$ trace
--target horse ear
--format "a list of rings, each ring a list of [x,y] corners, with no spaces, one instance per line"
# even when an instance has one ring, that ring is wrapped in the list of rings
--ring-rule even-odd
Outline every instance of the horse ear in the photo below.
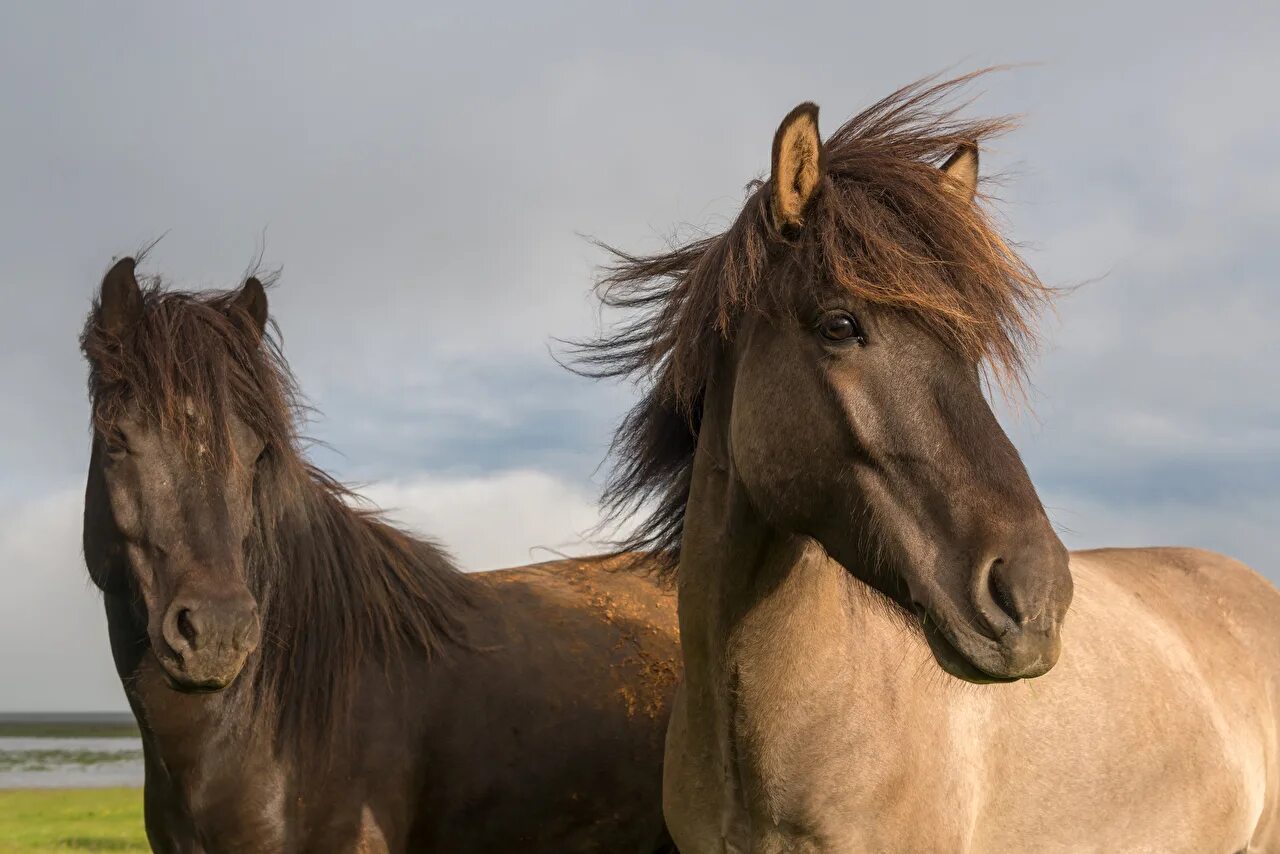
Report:
[[[976,195],[979,173],[979,157],[977,144],[967,142],[960,145],[941,167],[945,177],[944,186],[967,203],[972,203]]]
[[[101,285],[99,303],[99,321],[104,330],[113,335],[120,335],[133,323],[142,316],[142,293],[136,278],[136,260],[130,256],[117,261],[106,274]]]
[[[253,323],[255,330],[259,337],[264,333],[268,317],[268,302],[264,286],[258,278],[250,277],[244,283],[233,299],[231,305],[233,309],[238,309],[246,314]]]
[[[781,123],[775,135],[772,148],[771,199],[771,211],[775,226],[785,235],[792,235],[804,225],[804,211],[816,194],[821,182],[825,168],[825,155],[818,129],[818,106],[807,101],[793,109]]]

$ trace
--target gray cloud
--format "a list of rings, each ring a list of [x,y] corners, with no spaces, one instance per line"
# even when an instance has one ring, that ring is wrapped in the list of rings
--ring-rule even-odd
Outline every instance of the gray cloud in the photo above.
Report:
[[[1273,94],[1280,10],[1128,3],[1006,4],[901,8],[719,4],[515,4],[471,16],[405,2],[356,11],[334,4],[115,7],[89,3],[16,4],[0,12],[0,100],[5,110],[5,157],[0,159],[0,289],[0,502],[1,582],[0,662],[0,708],[120,704],[105,654],[105,636],[77,554],[77,496],[87,457],[87,404],[75,339],[93,289],[110,259],[166,233],[147,266],[188,287],[234,285],[265,240],[265,265],[285,268],[271,302],[303,386],[326,415],[309,432],[334,446],[316,458],[341,476],[379,482],[423,528],[450,527],[434,491],[405,484],[527,484],[527,501],[562,495],[565,511],[529,516],[518,536],[562,544],[575,533],[612,425],[634,392],[564,376],[545,354],[548,335],[590,335],[597,318],[586,291],[601,255],[578,235],[586,232],[634,250],[656,249],[677,225],[716,229],[737,211],[745,183],[764,169],[774,124],[798,100],[818,100],[826,129],[896,86],[943,66],[1029,60],[1045,63],[988,79],[978,110],[1027,113],[1025,128],[984,154],[984,167],[1013,174],[1000,190],[1011,231],[1049,282],[1093,282],[1062,301],[1034,376],[1034,414],[1005,417],[1056,518],[1074,544],[1192,541],[1231,552],[1278,576],[1280,553],[1269,536],[1280,500],[1280,355],[1277,351],[1280,173],[1274,154],[1280,120]],[[27,651],[57,613],[69,615],[65,636],[33,658]],[[460,551],[486,558],[474,527],[454,526]]]

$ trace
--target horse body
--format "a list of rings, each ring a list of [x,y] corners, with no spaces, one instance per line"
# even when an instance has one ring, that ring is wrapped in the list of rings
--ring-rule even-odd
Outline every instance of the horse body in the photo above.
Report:
[[[159,851],[633,851],[658,851],[664,830],[658,806],[663,733],[678,666],[673,599],[646,579],[596,560],[566,560],[537,566],[475,574],[475,583],[486,591],[469,617],[473,648],[450,650],[440,661],[410,663],[394,688],[377,662],[364,671],[350,731],[335,735],[320,772],[302,771],[296,757],[279,749],[273,730],[243,716],[241,707],[229,693],[194,695],[176,693],[162,678],[128,603],[108,595],[107,612],[122,679],[142,729],[147,769],[146,794],[148,833]],[[241,679],[253,677],[253,660]]]
[[[478,579],[492,590],[494,609],[477,617],[488,624],[474,633],[477,651],[439,669],[434,681],[439,697],[428,713],[432,737],[423,744],[434,780],[420,802],[420,820],[408,851],[664,851],[660,796],[663,737],[680,668],[673,597],[648,579],[598,561],[564,561],[478,575]]]
[[[973,686],[940,673],[921,634],[814,544],[771,542],[735,526],[732,538],[687,524],[679,597],[687,678],[677,698],[668,737],[664,798],[668,823],[682,852],[1084,851],[1219,852],[1280,850],[1280,824],[1280,593],[1242,564],[1209,552],[1177,549],[1113,550],[1072,554],[1078,594],[1065,630],[1063,657],[1052,671],[1036,680]]]

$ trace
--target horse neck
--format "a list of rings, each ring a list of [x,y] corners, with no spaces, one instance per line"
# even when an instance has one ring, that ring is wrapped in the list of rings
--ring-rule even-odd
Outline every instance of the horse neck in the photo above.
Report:
[[[717,452],[707,431],[717,429],[716,419],[704,416],[685,517],[678,579],[679,609],[687,673],[723,685],[735,679],[735,665],[749,659],[758,664],[771,657],[783,662],[796,658],[811,660],[820,647],[838,647],[842,652],[861,621],[863,598],[857,591],[858,583],[813,540],[775,528],[756,511],[726,455]]]
[[[758,513],[734,471],[728,442],[729,400],[708,388],[686,512],[678,578],[679,610],[690,743],[713,744],[714,761],[726,776],[738,805],[770,801],[774,782],[794,776],[778,757],[802,755],[817,722],[834,710],[856,709],[868,716],[885,716],[897,690],[902,656],[892,651],[905,634],[868,591],[812,539],[779,530]]]

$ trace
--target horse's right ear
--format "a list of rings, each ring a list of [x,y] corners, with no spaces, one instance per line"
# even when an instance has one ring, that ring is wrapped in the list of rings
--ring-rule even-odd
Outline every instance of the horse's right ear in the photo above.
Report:
[[[136,261],[131,257],[126,257],[115,263],[105,276],[102,282],[99,303],[99,322],[105,331],[114,335],[120,335],[133,323],[142,316],[142,294],[135,275]]]
[[[818,129],[818,106],[807,101],[796,107],[784,118],[775,135],[772,148],[771,199],[771,210],[775,227],[785,236],[793,236],[803,226],[805,210],[817,193],[825,170],[825,155]]]

